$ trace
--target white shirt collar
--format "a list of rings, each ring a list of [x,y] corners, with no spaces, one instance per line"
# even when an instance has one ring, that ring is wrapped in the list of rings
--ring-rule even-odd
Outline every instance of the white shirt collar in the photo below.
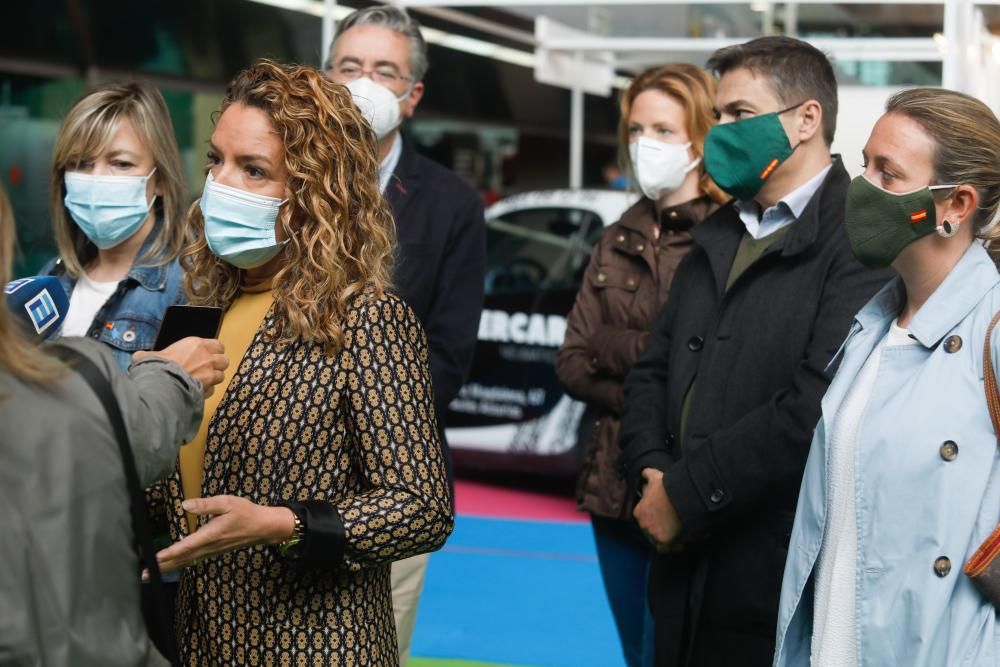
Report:
[[[379,182],[381,191],[384,193],[389,184],[393,174],[399,162],[402,151],[402,140],[398,129],[395,133],[395,138],[389,152],[379,166]]]
[[[742,221],[748,232],[755,239],[759,239],[769,235],[793,223],[799,218],[811,199],[818,190],[833,165],[831,163],[809,180],[788,194],[773,206],[767,209],[761,213],[759,204],[755,201],[736,201],[735,205]]]

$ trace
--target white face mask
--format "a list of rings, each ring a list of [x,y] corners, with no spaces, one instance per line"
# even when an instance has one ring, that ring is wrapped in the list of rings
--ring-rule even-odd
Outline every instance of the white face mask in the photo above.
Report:
[[[670,144],[642,137],[630,144],[629,149],[633,170],[639,186],[645,196],[655,201],[661,196],[677,189],[683,182],[688,173],[700,164],[700,157],[690,161],[688,151],[692,144]]]
[[[352,95],[354,101],[361,113],[371,125],[379,140],[390,134],[400,123],[402,119],[400,104],[409,97],[409,92],[398,98],[391,90],[367,77],[360,77],[346,84]]]

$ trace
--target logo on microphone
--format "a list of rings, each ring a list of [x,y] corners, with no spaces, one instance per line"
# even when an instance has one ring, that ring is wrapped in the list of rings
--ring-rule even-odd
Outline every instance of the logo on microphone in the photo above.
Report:
[[[5,294],[9,295],[13,294],[21,288],[28,284],[32,282],[33,279],[29,278],[24,278],[11,281],[5,286]]]
[[[54,302],[48,290],[44,289],[30,300],[24,306],[35,329],[37,334],[41,334],[59,319],[59,314]]]

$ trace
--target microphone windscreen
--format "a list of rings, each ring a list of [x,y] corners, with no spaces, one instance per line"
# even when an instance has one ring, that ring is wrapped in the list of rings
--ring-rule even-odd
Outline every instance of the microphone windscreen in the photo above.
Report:
[[[9,311],[18,319],[28,325],[29,329],[43,339],[47,338],[59,329],[60,324],[65,317],[69,306],[69,297],[56,276],[37,276],[10,281],[4,288]]]

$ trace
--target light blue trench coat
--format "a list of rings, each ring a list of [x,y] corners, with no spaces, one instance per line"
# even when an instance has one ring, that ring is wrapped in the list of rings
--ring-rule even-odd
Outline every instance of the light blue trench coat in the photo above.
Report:
[[[985,401],[982,357],[987,326],[1000,307],[1000,276],[990,256],[975,242],[913,319],[908,329],[920,344],[884,349],[875,384],[860,424],[855,460],[855,488],[858,549],[856,571],[856,642],[859,666],[956,667],[1000,664],[1000,640],[994,607],[978,593],[961,568],[1000,520],[1000,469],[997,465],[997,443]],[[906,300],[903,283],[897,276],[859,312],[842,347],[839,370],[822,401],[822,416],[815,432],[801,490],[783,579],[774,665],[779,667],[809,665],[814,607],[814,576],[827,522],[827,463],[834,417],[869,354],[883,338]],[[994,365],[999,367],[1000,326],[991,343]]]

